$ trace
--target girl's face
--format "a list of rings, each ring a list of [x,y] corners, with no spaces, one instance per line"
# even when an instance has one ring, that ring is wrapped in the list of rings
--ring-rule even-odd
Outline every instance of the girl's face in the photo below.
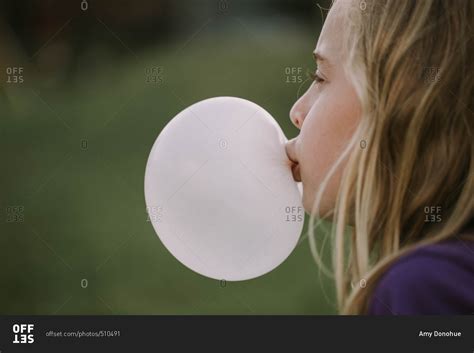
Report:
[[[348,3],[344,1],[336,1],[329,12],[321,32],[314,54],[318,68],[315,74],[315,79],[304,95],[299,98],[290,111],[290,118],[293,123],[300,131],[299,135],[287,143],[286,148],[288,156],[295,163],[292,168],[295,181],[302,181],[303,191],[303,204],[306,211],[311,212],[317,191],[325,175],[341,153],[356,128],[360,115],[360,104],[354,89],[344,73],[343,66],[344,49],[341,44],[342,40],[341,28],[344,24],[343,9]],[[342,171],[346,163],[344,161],[330,179],[321,201],[320,210],[322,216],[334,208]]]

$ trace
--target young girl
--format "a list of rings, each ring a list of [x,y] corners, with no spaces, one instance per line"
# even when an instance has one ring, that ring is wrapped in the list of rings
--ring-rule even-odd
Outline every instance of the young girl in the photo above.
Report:
[[[293,107],[290,113],[291,120],[300,130],[300,135],[289,141],[286,147],[295,180],[302,181],[304,207],[310,215],[310,246],[318,263],[322,266],[313,237],[314,218],[332,220],[333,267],[340,313],[348,314],[474,314],[474,165],[474,1],[452,0],[338,0],[333,2],[314,51],[317,67],[312,85]]]

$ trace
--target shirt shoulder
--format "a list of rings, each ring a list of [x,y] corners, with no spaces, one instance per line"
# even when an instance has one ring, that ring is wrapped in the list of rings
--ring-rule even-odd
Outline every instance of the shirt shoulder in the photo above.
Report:
[[[464,240],[456,238],[450,240],[431,245],[421,247],[402,257],[392,265],[380,279],[375,288],[369,303],[369,314],[376,315],[470,314],[474,314],[474,241]]]

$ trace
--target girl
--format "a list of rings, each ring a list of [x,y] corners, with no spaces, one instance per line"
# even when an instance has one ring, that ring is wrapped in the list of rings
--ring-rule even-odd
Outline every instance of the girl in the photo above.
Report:
[[[302,181],[304,208],[310,215],[310,246],[319,266],[323,266],[313,238],[314,219],[328,219],[332,221],[333,266],[339,310],[345,314],[474,314],[474,144],[474,2],[467,0],[338,0],[333,2],[314,51],[317,67],[312,85],[291,109],[290,118],[300,130],[299,135],[288,142],[286,148],[295,180]],[[345,225],[349,225],[352,232],[345,232]]]

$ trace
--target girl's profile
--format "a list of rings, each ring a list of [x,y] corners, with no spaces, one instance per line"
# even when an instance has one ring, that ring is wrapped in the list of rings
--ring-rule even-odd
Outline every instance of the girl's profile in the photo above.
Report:
[[[329,237],[333,253],[333,267],[329,271],[321,260],[313,234],[309,238],[311,249],[319,265],[335,278],[339,311],[345,314],[469,314],[474,312],[474,118],[474,50],[473,29],[474,5],[473,1],[411,0],[336,0],[332,4],[313,53],[317,66],[310,88],[294,105],[290,113],[291,122],[300,130],[299,135],[286,145],[287,154],[294,163],[292,170],[295,180],[302,181],[304,209],[310,214],[310,231],[321,219],[329,219],[333,224]]]

